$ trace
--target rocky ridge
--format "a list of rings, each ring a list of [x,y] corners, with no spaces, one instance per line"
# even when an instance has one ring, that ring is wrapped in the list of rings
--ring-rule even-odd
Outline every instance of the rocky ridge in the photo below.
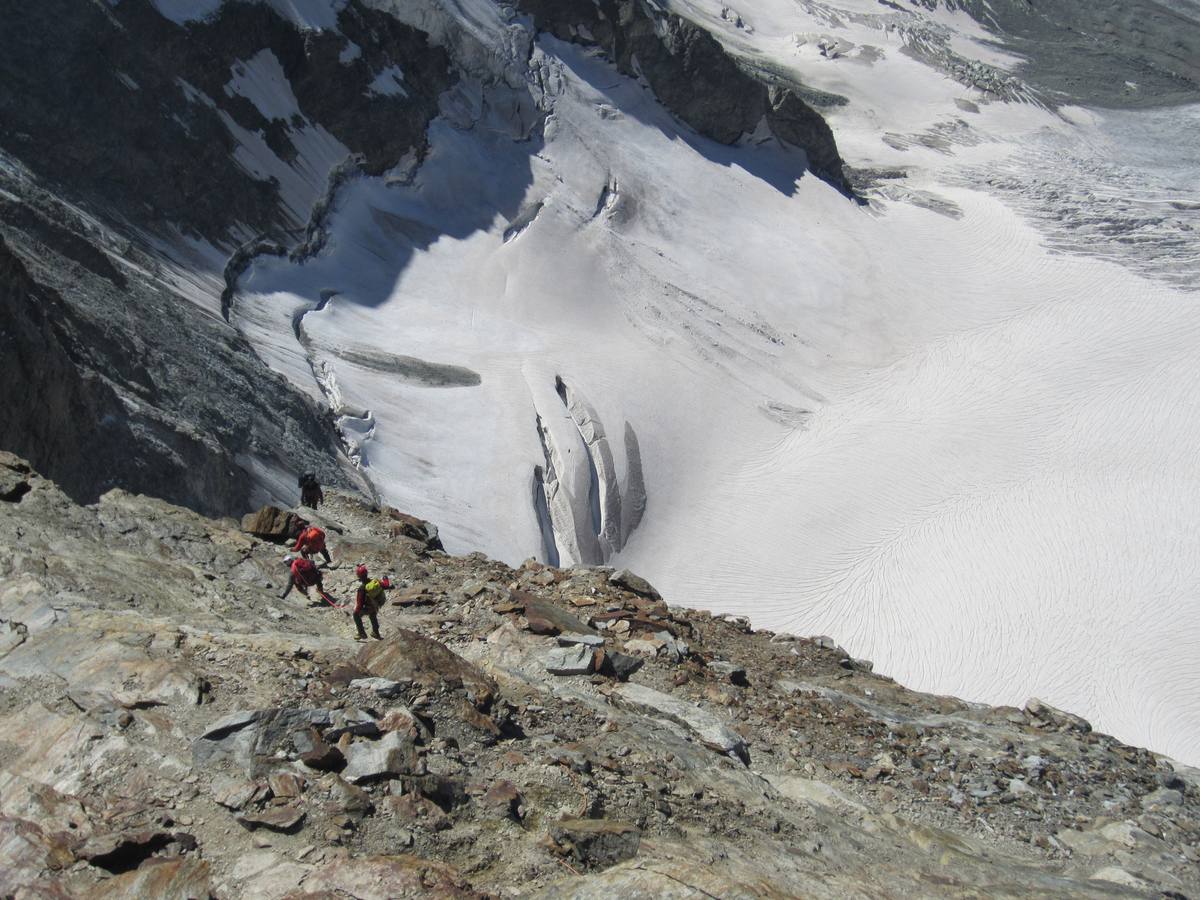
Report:
[[[82,507],[13,455],[0,462],[0,783],[0,897],[482,897],[1194,896],[1200,889],[1200,779],[1195,772],[1091,730],[1086,721],[1034,699],[1019,710],[909,692],[830,640],[754,631],[747,623],[670,605],[636,574],[599,567],[556,569],[531,562],[514,569],[479,555],[447,556],[429,522],[334,491],[320,515],[339,567],[325,571],[325,584],[342,603],[350,596],[355,560],[394,577],[378,641],[356,643],[345,612],[294,595],[280,601],[282,543],[296,527],[296,513],[269,508],[240,522],[208,519],[164,502],[115,490]]]

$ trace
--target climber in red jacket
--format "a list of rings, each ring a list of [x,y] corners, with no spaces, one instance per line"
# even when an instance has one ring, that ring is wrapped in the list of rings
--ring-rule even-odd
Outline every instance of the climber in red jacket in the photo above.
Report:
[[[341,608],[323,588],[322,577],[321,573],[313,562],[302,557],[298,558],[289,554],[283,558],[284,563],[289,566],[291,575],[287,586],[279,598],[285,599],[294,587],[299,589],[307,599],[309,587],[315,587],[318,596],[335,608]]]
[[[327,565],[331,565],[332,561],[326,546],[326,536],[324,531],[318,527],[306,524],[301,530],[292,549],[293,553],[298,552],[306,559],[313,555],[318,554],[322,555]]]

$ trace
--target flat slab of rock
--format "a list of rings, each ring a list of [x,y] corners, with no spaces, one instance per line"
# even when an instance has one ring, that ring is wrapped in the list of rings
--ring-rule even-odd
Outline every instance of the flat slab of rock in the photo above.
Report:
[[[551,624],[559,633],[570,634],[597,634],[595,630],[575,616],[553,603],[540,599],[525,591],[517,590],[512,592],[513,602],[521,605],[528,620],[538,619]]]
[[[236,817],[237,821],[244,826],[250,829],[264,828],[268,830],[285,833],[296,830],[301,824],[306,816],[304,810],[294,805],[281,805],[264,810],[244,813]]]
[[[601,819],[565,819],[551,824],[548,829],[549,835],[559,849],[584,867],[594,869],[607,867],[636,856],[640,846],[641,831],[633,824]]]
[[[1025,704],[1024,712],[1031,718],[1047,725],[1052,726],[1059,730],[1068,730],[1086,733],[1092,730],[1090,723],[1082,717],[1060,710],[1036,698],[1032,698]]]
[[[594,655],[592,648],[580,645],[574,645],[563,647],[556,647],[549,651],[544,659],[547,671],[554,675],[569,676],[590,674],[592,670]]]
[[[392,730],[376,741],[358,741],[345,750],[346,768],[340,773],[345,780],[356,783],[398,776],[416,771],[418,758],[414,744],[405,734]]]
[[[564,633],[557,636],[557,643],[562,646],[568,646],[579,645],[594,648],[598,648],[604,646],[605,640],[601,635],[594,634]]]
[[[782,775],[768,775],[766,780],[784,797],[795,802],[828,810],[841,816],[864,818],[869,815],[867,808],[834,787],[823,782],[798,776]]]
[[[610,584],[632,592],[636,594],[658,600],[662,597],[648,581],[626,569],[622,569],[611,574],[608,580]]]
[[[380,697],[389,698],[396,697],[405,689],[406,685],[389,679],[377,677],[353,679],[348,686],[352,689],[362,689],[372,691]]]
[[[623,683],[614,690],[613,695],[620,705],[664,718],[683,726],[693,733],[701,743],[719,752],[747,762],[749,757],[745,741],[712,713],[673,696],[639,684]]]

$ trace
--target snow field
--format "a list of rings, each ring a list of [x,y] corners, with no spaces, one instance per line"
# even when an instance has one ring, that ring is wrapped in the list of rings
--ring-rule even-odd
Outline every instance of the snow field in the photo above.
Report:
[[[953,176],[956,168],[1018,157],[1024,142],[1041,133],[1085,136],[1093,123],[1031,107],[986,106],[947,149],[918,144],[904,151],[879,139],[889,127],[917,135],[945,121],[964,89],[900,53],[837,74],[864,99],[834,122],[853,162],[907,165],[906,189],[932,192],[956,209],[959,218],[884,199],[863,210],[811,176],[795,181],[795,161],[773,147],[722,148],[682,131],[641,88],[577,49],[543,38],[535,55],[555,93],[544,142],[514,143],[501,131],[434,125],[430,154],[410,187],[361,178],[339,194],[329,246],[302,265],[263,257],[242,278],[234,318],[270,366],[339,407],[368,474],[388,501],[437,522],[451,551],[482,550],[513,563],[546,550],[533,498],[535,467],[548,465],[537,421],[551,437],[571,526],[555,525],[560,546],[586,540],[591,520],[588,455],[554,384],[559,377],[593,407],[609,438],[635,429],[648,496],[646,516],[613,562],[646,575],[672,602],[749,615],[757,626],[830,635],[911,687],[1018,705],[1033,695],[1091,718],[1096,727],[1195,763],[1200,757],[1200,618],[1194,449],[1199,435],[1196,296],[1147,280],[1112,262],[1049,252],[1042,235],[995,198]],[[447,385],[428,374],[459,366],[479,376]],[[620,440],[611,440],[616,477],[625,480],[631,465]],[[904,118],[905,104],[923,106],[915,122]]]

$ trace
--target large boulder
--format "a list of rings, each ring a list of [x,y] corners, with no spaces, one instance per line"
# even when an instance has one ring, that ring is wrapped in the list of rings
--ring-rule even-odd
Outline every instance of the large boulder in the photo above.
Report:
[[[444,688],[454,691],[462,690],[477,708],[488,707],[496,695],[496,683],[480,669],[439,642],[407,629],[398,629],[390,639],[365,645],[357,656],[357,666],[375,676],[396,682],[413,683],[433,692]]]
[[[510,593],[513,604],[524,611],[527,620],[532,624],[536,621],[548,624],[550,628],[531,629],[534,633],[551,634],[564,633],[578,635],[597,635],[596,631],[577,617],[553,603],[539,598],[525,591],[515,590]]]
[[[551,839],[559,851],[573,858],[576,863],[585,868],[605,868],[637,855],[640,844],[641,831],[633,824],[601,819],[564,819],[550,825],[548,831]]]
[[[623,569],[613,573],[609,578],[609,583],[615,586],[639,595],[657,600],[661,599],[661,596],[648,581],[627,569]]]
[[[403,536],[419,542],[424,545],[426,550],[443,550],[437,526],[427,521],[402,512],[389,506],[384,509],[385,515],[391,520],[390,529],[393,536]]]
[[[1032,698],[1025,703],[1024,712],[1033,720],[1033,724],[1042,727],[1052,728],[1056,730],[1067,730],[1087,733],[1091,731],[1091,724],[1081,717],[1056,708],[1036,698]]]
[[[391,731],[376,741],[361,741],[350,745],[345,752],[347,763],[341,774],[346,781],[359,783],[395,777],[400,775],[416,773],[420,764],[415,745],[411,738],[397,731]]]
[[[357,667],[370,675],[415,686],[432,701],[422,709],[413,708],[420,714],[428,716],[434,723],[433,731],[440,736],[452,738],[460,743],[494,743],[502,733],[501,725],[510,712],[507,704],[497,704],[498,690],[495,681],[476,666],[437,641],[406,629],[398,629],[392,638],[364,646],[356,660]]]
[[[333,717],[329,710],[304,708],[270,708],[258,710],[244,710],[232,713],[213,723],[192,745],[192,756],[196,766],[207,766],[226,757],[244,768],[249,775],[257,774],[269,767],[276,751],[292,752],[296,750],[294,735],[309,736],[312,728],[327,728],[333,724]]]
[[[300,516],[271,505],[265,505],[256,512],[247,514],[242,520],[242,530],[264,540],[281,543],[293,540],[298,536],[304,521]]]

